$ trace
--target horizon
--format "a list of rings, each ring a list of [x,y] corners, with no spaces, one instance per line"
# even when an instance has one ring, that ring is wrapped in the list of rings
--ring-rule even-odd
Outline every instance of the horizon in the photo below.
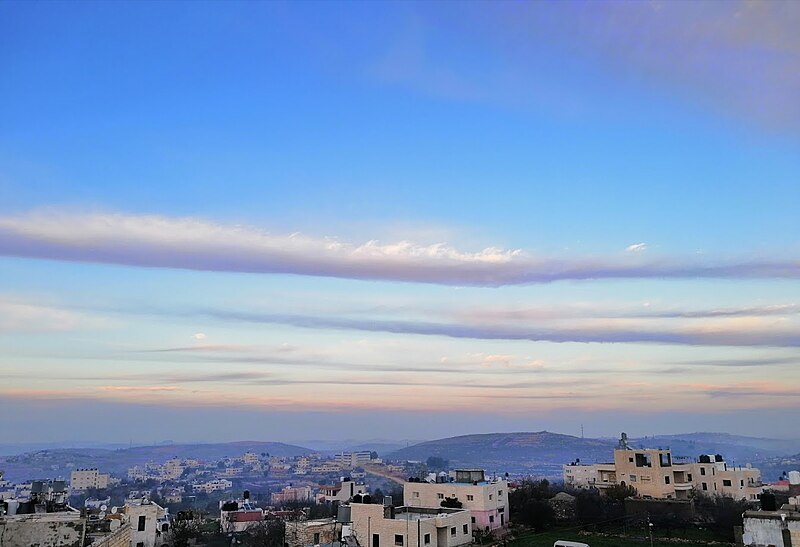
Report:
[[[800,411],[800,142],[799,4],[788,2],[574,2],[527,3],[206,3],[148,2],[0,3],[0,53],[4,68],[0,130],[0,431],[14,443],[63,442],[86,426],[103,443],[143,439],[320,439],[342,435],[433,439],[496,430],[580,432],[588,437],[709,431],[787,439],[786,417]]]

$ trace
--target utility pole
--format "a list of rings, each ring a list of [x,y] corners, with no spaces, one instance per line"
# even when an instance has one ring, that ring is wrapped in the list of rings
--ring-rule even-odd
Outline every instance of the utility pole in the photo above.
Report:
[[[647,523],[649,535],[650,543],[650,547],[653,547],[653,536],[652,532],[653,528],[653,525],[650,520],[649,513],[648,511],[647,516]]]

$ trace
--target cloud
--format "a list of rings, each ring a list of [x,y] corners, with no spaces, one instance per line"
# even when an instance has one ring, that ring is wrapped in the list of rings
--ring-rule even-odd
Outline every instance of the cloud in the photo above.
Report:
[[[654,326],[650,327],[640,326],[638,322],[596,322],[578,325],[521,326],[502,324],[483,324],[449,323],[399,320],[369,319],[293,314],[265,313],[206,308],[196,312],[218,319],[256,323],[288,325],[301,328],[347,330],[409,334],[488,340],[515,340],[590,343],[647,343],[698,346],[767,347],[800,347],[800,329],[794,328],[779,329],[770,324],[764,324],[757,328],[750,324],[729,323],[705,325]]]
[[[632,252],[636,253],[645,251],[648,247],[647,244],[643,243],[635,243],[637,244],[632,244],[625,248],[627,252]]]
[[[16,298],[0,296],[0,332],[6,331],[15,332],[40,332],[69,331],[82,328],[97,328],[109,324],[104,320],[96,317],[92,317],[70,310]]]
[[[382,80],[454,100],[479,100],[505,106],[546,104],[550,109],[571,111],[592,102],[595,108],[606,108],[605,102],[575,92],[566,85],[575,65],[586,66],[618,82],[664,91],[718,113],[735,117],[771,130],[787,130],[796,134],[800,128],[800,71],[797,64],[800,57],[800,5],[794,0],[755,2],[746,0],[677,2],[657,1],[641,2],[576,0],[559,2],[503,2],[470,4],[456,14],[440,15],[438,7],[421,6],[415,13],[417,18],[382,62]],[[460,50],[443,58],[435,38],[444,31],[460,37],[469,54]],[[493,71],[488,79],[468,61],[477,58]],[[556,49],[565,60],[555,70],[546,56]],[[561,95],[571,98],[568,102],[558,95],[559,85],[565,88]]]
[[[205,340],[207,336],[206,335],[205,333],[199,332],[200,333],[195,333],[193,336],[194,339],[199,340]]]
[[[209,271],[304,275],[355,279],[412,282],[462,286],[498,286],[572,280],[618,278],[800,278],[800,261],[792,258],[720,260],[697,256],[681,259],[644,259],[638,256],[561,258],[536,257],[521,250],[490,247],[475,251],[465,251],[446,244],[418,245],[408,241],[385,243],[372,240],[361,243],[344,242],[335,238],[315,238],[298,234],[276,235],[256,228],[221,224],[199,219],[127,214],[72,214],[40,211],[18,216],[0,217],[0,255],[30,258]]]

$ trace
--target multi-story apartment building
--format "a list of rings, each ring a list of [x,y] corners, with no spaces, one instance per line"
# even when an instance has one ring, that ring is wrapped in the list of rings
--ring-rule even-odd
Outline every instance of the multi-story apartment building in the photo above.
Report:
[[[509,523],[508,496],[508,485],[505,479],[486,480],[484,471],[473,469],[455,470],[453,476],[437,478],[436,482],[411,481],[404,483],[404,501],[408,507],[441,508],[446,499],[455,499],[462,504],[462,508],[469,511],[472,527],[492,531],[506,527]]]
[[[334,460],[343,467],[347,468],[351,468],[369,464],[372,458],[370,451],[359,451],[357,452],[343,452],[335,456]]]
[[[367,494],[368,490],[368,486],[362,483],[358,483],[346,477],[341,479],[340,484],[330,486],[324,485],[320,485],[318,494],[315,499],[317,503],[323,503],[338,502],[343,503],[351,500],[354,496]]]
[[[343,531],[343,537],[354,536],[359,545],[366,547],[457,547],[472,543],[472,525],[470,521],[470,512],[462,509],[410,507],[405,506],[396,508],[390,505],[351,503],[345,512],[349,511],[350,526]]]
[[[107,488],[109,482],[110,474],[100,473],[97,468],[82,468],[71,471],[70,488],[76,491],[86,490],[90,488],[101,489]]]
[[[271,494],[271,501],[272,505],[280,506],[289,503],[310,501],[312,498],[312,492],[310,487],[306,486],[286,486],[279,492],[275,492]]]
[[[208,493],[219,491],[224,491],[232,488],[233,484],[230,480],[220,478],[208,481],[204,483],[196,483],[192,485],[192,489],[194,492],[198,492],[202,491]]]
[[[675,462],[669,449],[632,449],[622,440],[620,448],[614,450],[614,463],[585,465],[578,462],[562,466],[565,485],[577,488],[597,488],[603,490],[616,485],[626,485],[634,487],[639,497],[658,499],[689,499],[694,491],[710,495],[720,495],[752,501],[757,500],[763,490],[760,471],[749,466],[743,467],[729,466],[721,455],[702,455],[694,462]]]

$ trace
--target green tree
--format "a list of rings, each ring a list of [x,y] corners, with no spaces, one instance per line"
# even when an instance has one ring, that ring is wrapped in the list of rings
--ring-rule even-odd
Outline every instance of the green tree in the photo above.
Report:
[[[440,471],[447,470],[449,465],[449,461],[443,458],[436,456],[431,456],[426,459],[426,464],[429,470],[436,471]]]

